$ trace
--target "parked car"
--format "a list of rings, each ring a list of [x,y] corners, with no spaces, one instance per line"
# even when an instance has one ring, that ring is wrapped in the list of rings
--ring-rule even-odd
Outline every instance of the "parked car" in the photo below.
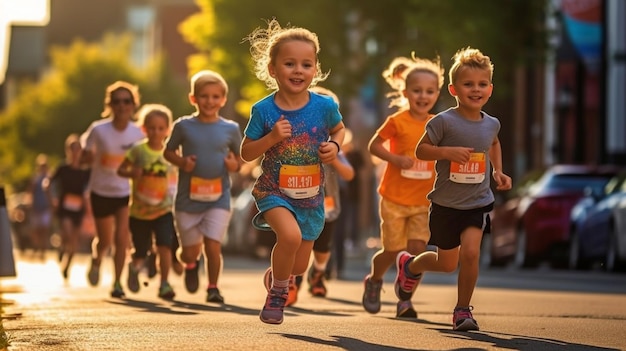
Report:
[[[589,269],[595,262],[600,262],[607,271],[626,271],[626,172],[622,172],[610,180],[602,192],[596,192],[592,189],[587,189],[586,195],[573,208],[571,214],[569,257],[569,268],[574,269]]]
[[[492,218],[492,233],[484,238],[483,250],[489,250],[489,265],[503,265],[511,262],[517,267],[535,267],[544,260],[548,260],[554,267],[567,267],[569,251],[570,217],[571,210],[583,195],[586,188],[601,191],[611,178],[618,173],[618,167],[609,165],[555,165],[550,167],[535,181],[531,182],[529,186],[523,188],[517,196],[495,207],[491,214]]]

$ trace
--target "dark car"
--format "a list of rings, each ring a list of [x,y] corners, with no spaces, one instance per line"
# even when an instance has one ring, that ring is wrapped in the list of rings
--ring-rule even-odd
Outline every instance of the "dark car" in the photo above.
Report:
[[[492,233],[484,239],[485,243],[482,250],[488,250],[489,265],[501,265],[511,262],[517,267],[534,267],[544,260],[548,260],[554,267],[567,268],[569,251],[570,219],[571,210],[583,195],[586,189],[601,191],[612,177],[618,173],[618,167],[606,165],[599,166],[589,165],[556,165],[549,168],[535,181],[521,191],[519,195],[497,206],[492,213]]]
[[[593,189],[588,189],[586,195],[573,208],[571,214],[569,265],[570,269],[589,269],[595,263],[599,262],[608,271],[626,271],[626,172],[622,172],[609,181],[601,193],[594,192]]]

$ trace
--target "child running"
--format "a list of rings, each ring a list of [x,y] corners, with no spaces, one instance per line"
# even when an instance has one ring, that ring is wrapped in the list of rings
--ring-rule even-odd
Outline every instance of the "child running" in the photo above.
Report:
[[[378,313],[381,307],[380,294],[383,282],[383,276],[393,263],[400,251],[406,250],[415,255],[424,252],[430,237],[428,226],[428,215],[429,203],[426,196],[432,188],[434,180],[434,162],[422,160],[415,157],[415,148],[425,129],[425,125],[434,116],[430,113],[438,99],[444,79],[444,71],[438,58],[434,60],[416,58],[413,54],[412,58],[399,57],[394,59],[388,68],[383,72],[383,76],[395,92],[389,95],[392,99],[389,107],[399,107],[399,111],[389,116],[370,141],[369,150],[371,154],[387,162],[378,190],[380,197],[379,203],[381,248],[372,258],[371,271],[364,279],[363,307],[370,313]],[[417,314],[411,302],[411,294],[401,295],[397,293],[398,299],[396,317],[403,318],[416,318]]]
[[[395,291],[401,299],[410,298],[424,271],[453,272],[459,267],[456,305],[453,311],[453,329],[461,331],[480,329],[472,314],[471,298],[478,278],[481,239],[486,226],[488,213],[493,207],[494,195],[490,187],[489,173],[494,177],[497,190],[509,190],[512,185],[511,178],[502,172],[501,145],[498,136],[500,128],[499,120],[482,111],[493,91],[493,65],[490,58],[477,49],[467,47],[456,52],[449,74],[450,83],[448,89],[457,102],[457,106],[440,113],[428,122],[426,130],[415,151],[416,157],[426,160],[435,160],[436,176],[434,188],[427,196],[431,203],[429,222],[431,238],[429,243],[438,247],[437,253],[427,251],[416,256],[405,251],[399,253],[397,259],[399,270],[395,283]]]
[[[265,304],[260,313],[261,321],[272,324],[283,323],[283,312],[288,296],[288,287],[293,275],[302,275],[308,267],[313,242],[319,237],[324,225],[324,179],[323,164],[330,164],[338,155],[344,136],[344,127],[337,103],[331,98],[309,91],[310,88],[327,77],[322,71],[317,57],[320,48],[317,35],[304,28],[296,27],[283,27],[274,19],[269,21],[267,29],[257,28],[246,38],[250,43],[256,76],[274,91],[253,105],[241,147],[241,155],[244,161],[250,162],[262,156],[261,165],[262,173],[255,182],[252,192],[259,211],[257,218],[267,222],[276,236],[276,243],[272,249],[271,264],[265,275],[265,284],[268,291]]]
[[[80,163],[82,149],[78,134],[70,134],[65,141],[65,162],[56,169],[46,190],[52,200],[54,210],[60,226],[61,244],[59,251],[59,261],[64,279],[68,279],[71,263],[75,253],[78,248],[82,225],[88,208],[88,194],[87,187],[90,175],[90,170]]]
[[[342,150],[340,151],[335,159],[328,166],[324,167],[324,175],[325,179],[324,188],[325,224],[320,236],[316,239],[313,245],[313,261],[308,271],[307,276],[308,290],[311,295],[317,297],[325,297],[327,293],[327,289],[324,282],[328,264],[331,256],[331,246],[336,223],[341,211],[340,192],[340,180],[349,181],[353,179],[355,175],[354,169],[351,165]],[[289,294],[286,306],[292,306],[297,300],[297,296],[304,276],[298,275],[295,279],[295,290],[292,283],[289,287]],[[332,97],[335,102],[339,105],[339,100],[335,93],[328,89],[316,86],[309,90],[323,95]],[[346,135],[348,131],[346,128]]]
[[[138,276],[140,270],[144,265],[148,253],[152,249],[153,237],[156,244],[160,268],[160,284],[157,296],[164,299],[171,299],[175,298],[175,293],[168,281],[169,270],[172,265],[172,252],[173,241],[177,239],[172,214],[173,196],[169,188],[170,180],[175,177],[174,168],[164,158],[162,154],[164,142],[168,135],[172,122],[172,113],[168,107],[158,104],[146,104],[139,111],[137,124],[141,126],[147,137],[135,145],[128,151],[124,160],[118,169],[118,175],[131,179],[132,186],[129,225],[134,251],[132,255],[132,260],[128,265],[128,289],[133,292],[138,292],[140,288]]]
[[[185,288],[193,294],[199,287],[199,264],[203,249],[206,260],[208,281],[206,302],[223,303],[224,299],[218,287],[219,276],[222,270],[222,242],[226,234],[231,214],[231,181],[229,173],[239,171],[242,162],[239,156],[239,148],[242,139],[239,124],[220,116],[219,112],[227,101],[228,85],[221,75],[213,71],[203,70],[193,75],[190,84],[189,102],[196,108],[196,114],[181,117],[174,123],[171,135],[167,141],[164,153],[165,158],[179,168],[178,186],[175,202],[174,217],[180,243],[179,256],[185,267],[184,274]]]

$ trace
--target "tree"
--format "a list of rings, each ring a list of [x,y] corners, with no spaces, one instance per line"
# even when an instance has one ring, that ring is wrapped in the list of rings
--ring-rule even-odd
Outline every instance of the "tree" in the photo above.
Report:
[[[187,90],[177,85],[164,68],[167,64],[159,58],[148,68],[140,70],[132,66],[129,60],[130,37],[108,35],[99,43],[88,43],[78,40],[68,47],[56,47],[51,50],[51,69],[38,83],[26,81],[18,83],[19,89],[16,99],[0,115],[0,176],[5,184],[18,186],[30,177],[36,155],[40,153],[46,153],[54,164],[64,157],[63,143],[69,133],[82,133],[94,120],[98,119],[103,109],[104,93],[106,86],[117,80],[123,80],[139,85],[143,102],[153,102],[164,103],[172,109],[175,115],[187,114],[190,108],[185,95],[179,92]]]

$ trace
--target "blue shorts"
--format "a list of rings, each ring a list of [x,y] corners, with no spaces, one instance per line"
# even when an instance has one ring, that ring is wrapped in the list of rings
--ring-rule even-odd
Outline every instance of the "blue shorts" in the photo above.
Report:
[[[316,240],[319,236],[323,229],[325,221],[325,214],[323,205],[313,208],[300,208],[294,207],[286,200],[280,197],[271,195],[256,201],[257,207],[261,213],[273,208],[279,207],[283,207],[289,210],[294,216],[300,228],[302,235],[302,239],[312,241]]]

